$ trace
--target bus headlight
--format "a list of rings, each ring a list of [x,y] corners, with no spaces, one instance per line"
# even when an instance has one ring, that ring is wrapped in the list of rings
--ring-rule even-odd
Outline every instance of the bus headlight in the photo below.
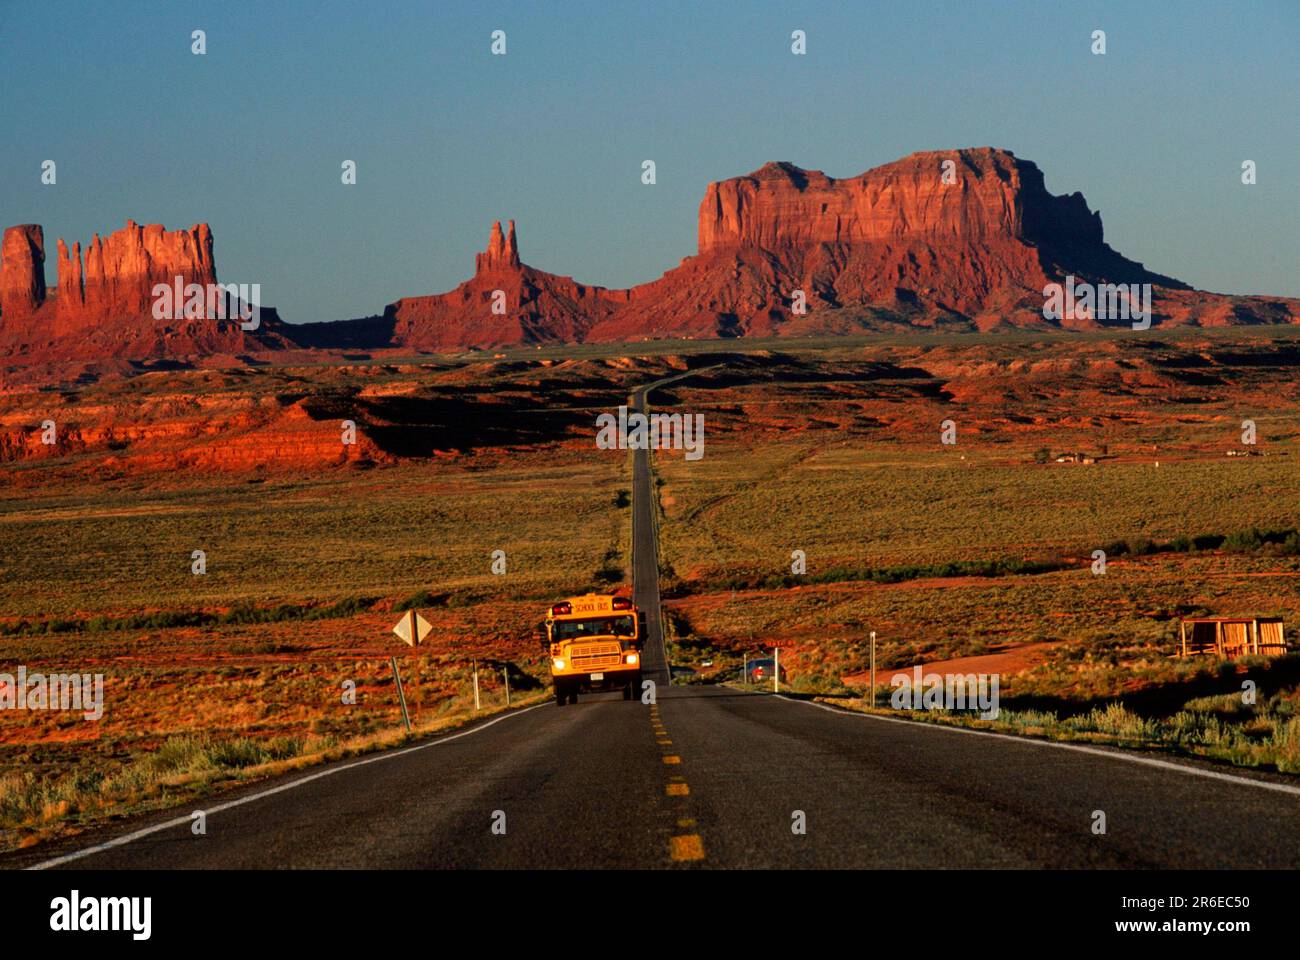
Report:
[[[564,660],[556,657],[553,661],[553,665],[554,669],[559,670],[564,670],[566,665]]]
[[[637,654],[633,653],[627,655],[625,659],[627,664],[632,665],[636,665],[638,662],[638,658]]]

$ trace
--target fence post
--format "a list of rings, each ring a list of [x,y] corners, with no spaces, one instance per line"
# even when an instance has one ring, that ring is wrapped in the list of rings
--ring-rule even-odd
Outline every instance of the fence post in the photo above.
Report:
[[[875,663],[876,643],[876,633],[873,629],[870,634],[871,645],[870,658],[870,666],[871,704],[874,708],[877,702],[876,689],[876,667]]]

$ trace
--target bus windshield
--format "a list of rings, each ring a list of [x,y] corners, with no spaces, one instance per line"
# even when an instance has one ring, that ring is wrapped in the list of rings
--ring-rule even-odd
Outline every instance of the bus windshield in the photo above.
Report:
[[[605,636],[635,637],[635,624],[634,617],[630,615],[621,615],[578,620],[555,620],[552,625],[552,641],[561,641],[579,638]]]

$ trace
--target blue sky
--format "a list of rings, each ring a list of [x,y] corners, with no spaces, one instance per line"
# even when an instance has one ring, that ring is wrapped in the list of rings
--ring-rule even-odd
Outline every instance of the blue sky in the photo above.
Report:
[[[611,287],[650,281],[695,251],[696,212],[706,185],[780,159],[846,177],[918,150],[992,145],[1039,163],[1054,194],[1081,191],[1102,215],[1108,241],[1126,255],[1208,290],[1300,295],[1300,6],[1295,3],[1197,3],[917,2],[913,3],[579,2],[474,3],[118,2],[41,4],[0,0],[0,223],[43,223],[52,283],[54,238],[81,239],[119,229],[128,218],[180,227],[207,220],[213,227],[220,278],[262,284],[263,299],[293,323],[376,313],[399,296],[445,291],[470,275],[493,219],[516,219],[522,257],[536,267]],[[58,163],[58,184],[41,186],[40,165],[47,158]],[[807,56],[789,53],[793,29],[807,31]],[[340,184],[340,163],[357,161],[358,185]],[[1107,31],[1107,55],[1089,53],[1092,30]],[[504,58],[488,51],[493,29],[508,33]],[[207,55],[189,52],[194,28],[207,31]],[[1240,164],[1258,163],[1258,184],[1240,184]],[[657,162],[657,185],[639,181],[644,159]]]

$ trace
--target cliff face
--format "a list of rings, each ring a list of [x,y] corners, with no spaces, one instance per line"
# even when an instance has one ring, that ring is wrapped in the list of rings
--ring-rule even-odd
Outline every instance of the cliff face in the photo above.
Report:
[[[678,315],[693,316],[696,333],[746,333],[807,332],[816,323],[791,311],[794,290],[803,290],[811,314],[847,307],[893,312],[912,325],[951,323],[989,327],[1005,323],[1042,324],[1043,285],[1072,273],[1079,279],[1151,283],[1179,290],[1185,286],[1118,255],[1104,243],[1101,221],[1079,193],[1058,197],[1048,193],[1038,167],[1003,150],[980,149],[918,153],[850,179],[836,179],[784,163],[771,163],[752,174],[709,185],[699,211],[699,254],[655,283],[633,293],[647,307],[620,318],[611,335],[650,321],[664,302]]]
[[[186,230],[166,231],[161,224],[140,225],[128,219],[126,227],[102,239],[96,234],[86,250],[84,273],[84,316],[101,316],[149,313],[152,302],[152,289],[156,283],[171,283],[177,275],[184,277],[186,282],[204,285],[217,282],[213,254],[213,239],[209,226],[203,222]],[[74,249],[73,271],[78,270]]]
[[[46,286],[44,272],[44,245],[42,228],[34,223],[7,228],[4,232],[0,252],[0,331],[7,324],[30,315],[42,305],[46,297]]]
[[[179,275],[184,286],[217,284],[212,235],[207,223],[169,232],[160,224],[140,225],[129,219],[124,228],[103,238],[96,234],[84,251],[79,241],[69,248],[63,239],[57,240],[57,283],[52,295],[45,289],[43,231],[37,224],[6,229],[0,258],[0,351],[38,361],[72,359],[134,359],[238,353],[270,347],[292,346],[280,333],[274,312],[264,308],[258,331],[244,331],[232,310],[223,318],[211,315],[160,320],[153,318],[154,287],[161,282],[171,286]]]
[[[110,475],[189,469],[224,471],[283,471],[310,470],[360,461],[372,463],[393,462],[397,457],[377,445],[370,436],[371,425],[359,423],[354,443],[343,444],[339,424],[343,418],[322,410],[310,400],[281,397],[246,397],[218,391],[204,394],[146,394],[132,404],[78,404],[74,399],[52,407],[44,394],[34,403],[14,402],[0,414],[0,466],[9,461],[65,458],[70,454],[89,454],[82,462],[69,464],[68,469]],[[48,417],[59,423],[55,444],[45,445],[40,424]]]
[[[1038,169],[1001,150],[967,150],[914,155],[849,179],[837,180],[817,171],[805,171],[787,163],[770,163],[749,175],[709,185],[699,211],[699,255],[743,247],[778,248],[801,245],[891,243],[912,238],[932,242],[999,242],[1025,239],[1025,219],[1036,225],[1051,221],[1055,228],[1090,242],[1101,242],[1100,218],[1088,211],[1080,196],[1056,198],[1046,192]],[[951,161],[950,180],[945,180],[944,162]]]

